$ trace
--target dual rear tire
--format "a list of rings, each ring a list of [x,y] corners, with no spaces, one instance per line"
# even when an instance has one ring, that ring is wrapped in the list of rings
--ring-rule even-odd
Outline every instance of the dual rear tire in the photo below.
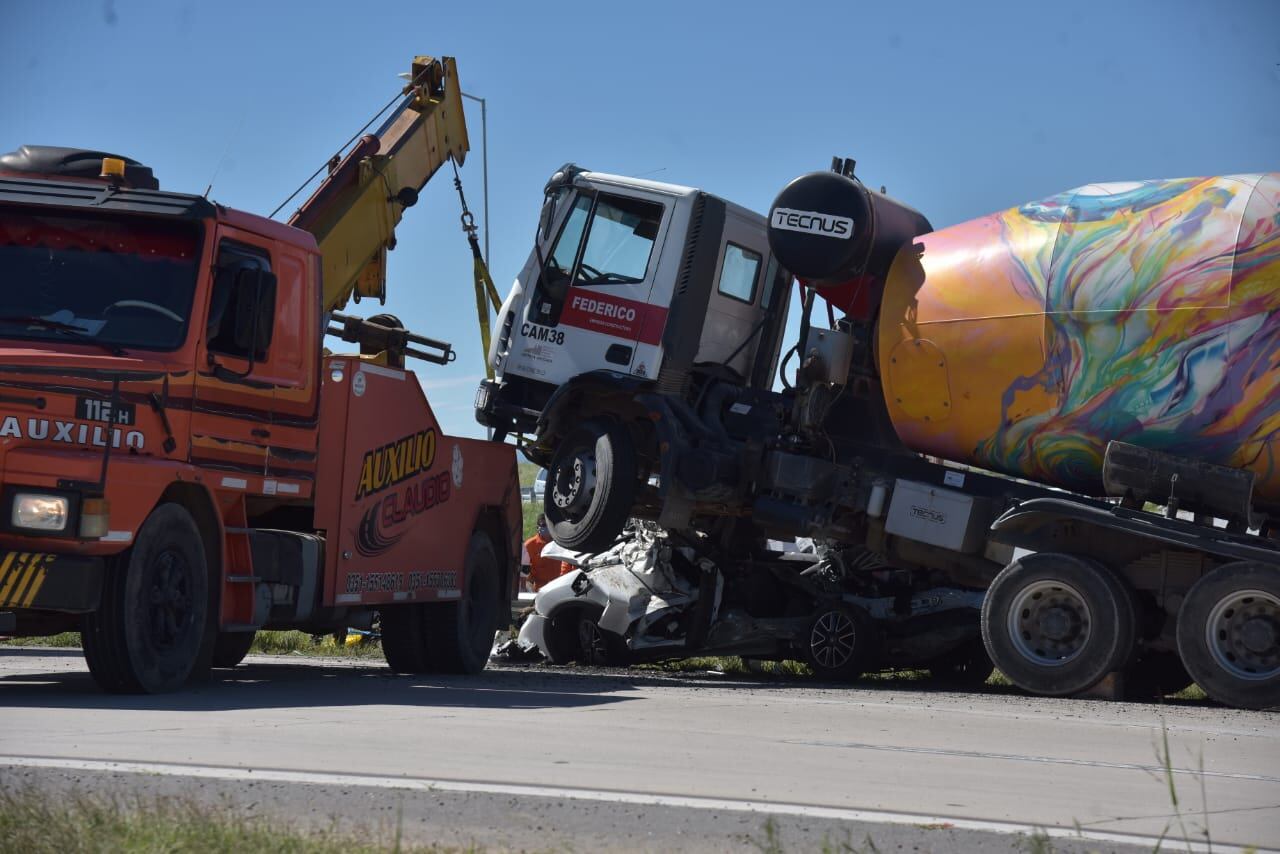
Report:
[[[496,548],[486,531],[474,531],[470,539],[464,566],[464,595],[460,601],[389,605],[380,610],[383,650],[388,665],[394,672],[410,674],[443,673],[474,674],[485,668],[500,621],[501,585],[501,567]]]

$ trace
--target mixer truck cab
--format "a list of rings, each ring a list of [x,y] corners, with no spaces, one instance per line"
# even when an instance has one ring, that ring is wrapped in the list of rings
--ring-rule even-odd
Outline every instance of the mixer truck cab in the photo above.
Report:
[[[477,418],[499,437],[520,433],[535,437],[524,449],[529,458],[549,469],[545,508],[557,541],[572,548],[591,550],[610,543],[638,499],[656,517],[672,491],[689,431],[698,431],[693,405],[712,377],[731,379],[735,386],[766,391],[771,387],[790,295],[791,275],[780,267],[769,249],[765,218],[721,198],[693,188],[591,172],[570,164],[557,171],[547,184],[534,249],[501,308],[489,356],[496,378],[481,384],[476,401]],[[684,461],[688,476],[700,483],[718,480],[715,461]]]

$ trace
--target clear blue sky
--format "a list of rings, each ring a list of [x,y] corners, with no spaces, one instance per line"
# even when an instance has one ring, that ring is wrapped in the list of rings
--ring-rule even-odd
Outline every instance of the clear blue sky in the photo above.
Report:
[[[266,215],[395,93],[414,53],[457,56],[464,90],[488,98],[492,269],[503,294],[529,252],[543,182],[562,162],[701,187],[762,212],[790,178],[828,165],[832,154],[854,156],[860,177],[922,210],[937,228],[1088,182],[1280,170],[1280,0],[1155,2],[712,2],[647,3],[203,2],[0,0],[0,151],[27,143],[102,148],[151,164],[165,188],[201,193],[217,171],[213,199]],[[469,407],[482,367],[474,315],[469,253],[457,223],[458,204],[449,180],[437,180],[403,221],[391,260],[388,308],[418,332],[454,342],[460,359],[450,367],[417,369],[447,431],[479,435]],[[468,102],[474,150],[463,171],[470,201],[480,214],[480,110]]]

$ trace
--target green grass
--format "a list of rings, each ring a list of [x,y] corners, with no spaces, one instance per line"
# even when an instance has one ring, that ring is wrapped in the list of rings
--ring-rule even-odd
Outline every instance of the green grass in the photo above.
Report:
[[[331,634],[317,638],[300,631],[258,631],[250,653],[274,655],[295,655],[319,657],[383,658],[379,642],[366,641],[353,645],[339,645]],[[4,645],[69,648],[79,648],[81,644],[79,633],[69,632],[46,637],[19,638],[0,642]]]
[[[338,644],[333,634],[317,637],[299,631],[258,631],[250,650],[250,654],[285,655],[320,657],[373,658],[382,660],[383,654],[379,642],[367,640],[354,644]]]
[[[79,793],[53,796],[31,789],[0,789],[0,854],[96,854],[100,852],[208,852],[212,854],[238,854],[242,852],[316,852],[320,854],[372,854],[376,852],[438,852],[477,851],[482,849],[407,845],[400,840],[398,828],[372,832],[362,828],[303,829],[274,817],[245,817],[229,806],[217,809],[181,799],[130,800]]]
[[[534,463],[528,462],[518,462],[518,474],[521,487],[532,486],[540,467]]]
[[[0,645],[30,646],[64,648],[79,648],[81,644],[79,632],[65,632],[51,636],[17,638],[0,641]]]

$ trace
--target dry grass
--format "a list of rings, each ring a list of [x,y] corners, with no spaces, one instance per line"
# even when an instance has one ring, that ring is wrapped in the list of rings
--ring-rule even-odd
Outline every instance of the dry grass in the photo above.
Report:
[[[473,852],[481,849],[404,845],[398,829],[381,833],[333,828],[318,830],[302,829],[276,818],[247,817],[230,808],[217,809],[180,799],[127,799],[82,793],[52,795],[32,789],[0,789],[0,854],[94,854],[112,852],[197,852],[213,854],[239,854],[243,852],[316,852],[320,854],[377,854],[384,852]]]

